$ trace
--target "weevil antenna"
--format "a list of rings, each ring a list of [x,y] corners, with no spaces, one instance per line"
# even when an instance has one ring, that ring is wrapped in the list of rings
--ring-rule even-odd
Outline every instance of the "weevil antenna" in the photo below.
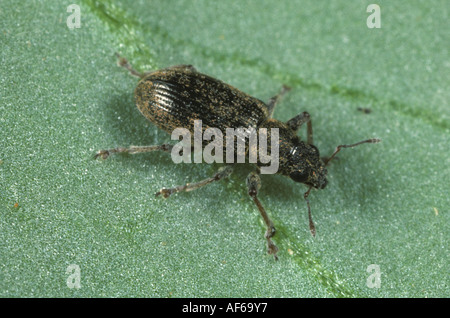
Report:
[[[325,166],[329,164],[329,163],[342,148],[351,148],[357,146],[361,144],[368,143],[376,143],[381,142],[381,140],[376,138],[374,138],[372,139],[364,140],[353,144],[347,145],[341,145],[337,146],[333,154],[326,160],[325,165]]]
[[[309,223],[310,231],[313,237],[315,237],[316,233],[316,231],[314,223],[312,219],[311,212],[311,210],[310,205],[308,197],[310,192],[312,188],[312,186],[310,186],[308,190],[304,194],[304,198],[307,203],[308,213]]]

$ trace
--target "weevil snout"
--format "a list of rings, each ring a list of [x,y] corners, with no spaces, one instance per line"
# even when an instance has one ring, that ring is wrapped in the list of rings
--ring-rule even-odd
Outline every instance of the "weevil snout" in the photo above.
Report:
[[[326,177],[322,180],[320,180],[319,187],[321,189],[323,189],[327,186],[328,182],[326,178]]]
[[[293,172],[289,175],[291,179],[297,182],[303,183],[309,186],[313,187],[317,189],[323,189],[327,186],[328,182],[326,177],[327,171],[324,167],[320,167],[318,170],[312,169],[303,169],[302,171],[298,170]]]

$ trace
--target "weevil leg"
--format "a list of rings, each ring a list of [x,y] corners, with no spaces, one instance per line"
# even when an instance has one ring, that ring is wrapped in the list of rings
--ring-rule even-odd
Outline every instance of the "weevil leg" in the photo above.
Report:
[[[104,159],[108,158],[110,154],[115,153],[126,153],[133,154],[157,151],[171,152],[173,147],[172,145],[168,144],[161,144],[163,145],[143,146],[131,146],[127,148],[123,147],[119,147],[105,150],[99,150],[94,157],[95,158],[102,157],[100,158]]]
[[[200,181],[195,183],[189,183],[171,188],[164,188],[157,192],[156,196],[162,195],[164,198],[168,198],[171,195],[178,192],[184,191],[189,192],[187,191],[192,191],[209,184],[213,182],[218,181],[230,176],[233,170],[233,165],[227,165],[220,168],[214,176]]]
[[[134,69],[127,59],[123,57],[117,53],[115,53],[115,54],[118,59],[118,65],[128,70],[131,75],[136,77],[143,78],[149,74],[153,72],[152,71],[144,72],[142,73]],[[194,66],[185,64],[181,64],[179,65],[175,65],[168,68],[169,69],[175,69],[188,70],[193,72],[197,71]]]
[[[179,65],[175,65],[167,68],[169,69],[173,69],[186,70],[194,72],[197,72],[196,68],[192,65],[186,64],[181,64]]]
[[[269,117],[272,117],[274,110],[276,106],[284,95],[289,91],[292,89],[284,84],[280,92],[276,95],[269,99],[269,100],[267,103],[267,105],[269,113]]]
[[[304,194],[304,198],[307,203],[308,214],[309,224],[310,231],[312,236],[315,237],[316,233],[316,229],[313,220],[312,220],[310,203],[308,197],[312,188],[311,185],[308,190]]]
[[[278,259],[277,254],[278,249],[271,239],[275,234],[276,231],[272,221],[270,219],[261,203],[257,197],[258,192],[261,186],[261,180],[258,172],[251,172],[248,176],[246,181],[248,189],[248,193],[249,195],[257,206],[260,213],[266,225],[267,229],[265,235],[267,241],[268,253],[273,255],[276,260]]]
[[[307,112],[302,112],[302,113],[294,117],[286,122],[286,123],[289,127],[291,129],[295,132],[297,132],[302,125],[306,123],[307,123],[307,143],[309,144],[313,144],[313,135],[311,118],[309,113]]]
[[[142,73],[134,69],[128,61],[128,60],[117,53],[115,53],[115,54],[118,59],[118,65],[128,70],[130,74],[136,77],[143,78],[143,77],[152,72],[146,72]]]

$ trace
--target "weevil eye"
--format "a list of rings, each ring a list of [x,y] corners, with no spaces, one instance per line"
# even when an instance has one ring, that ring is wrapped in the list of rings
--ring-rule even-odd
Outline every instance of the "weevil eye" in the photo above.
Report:
[[[303,173],[299,171],[295,171],[289,174],[290,178],[296,182],[305,183],[307,180],[308,182],[308,175],[307,173]]]
[[[313,145],[310,145],[310,146],[314,151],[314,152],[318,154],[316,155],[319,155],[319,151],[317,147]]]

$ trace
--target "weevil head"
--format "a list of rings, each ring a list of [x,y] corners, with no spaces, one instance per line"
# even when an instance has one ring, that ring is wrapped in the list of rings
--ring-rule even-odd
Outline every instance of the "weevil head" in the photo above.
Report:
[[[318,189],[322,189],[325,188],[328,182],[326,177],[327,173],[324,162],[321,160],[319,150],[313,145],[309,145],[297,139],[292,145],[286,155],[286,159],[285,172],[290,178],[296,182],[300,182]]]
[[[293,130],[285,124],[275,119],[267,119],[260,127],[270,128],[270,132],[272,128],[277,129],[278,141],[278,157],[279,163],[277,173],[290,177],[294,181],[319,189],[325,188],[327,184],[327,171],[324,163],[320,157],[320,153],[316,146],[304,142],[296,135],[296,131]],[[271,138],[266,139],[271,141]]]

